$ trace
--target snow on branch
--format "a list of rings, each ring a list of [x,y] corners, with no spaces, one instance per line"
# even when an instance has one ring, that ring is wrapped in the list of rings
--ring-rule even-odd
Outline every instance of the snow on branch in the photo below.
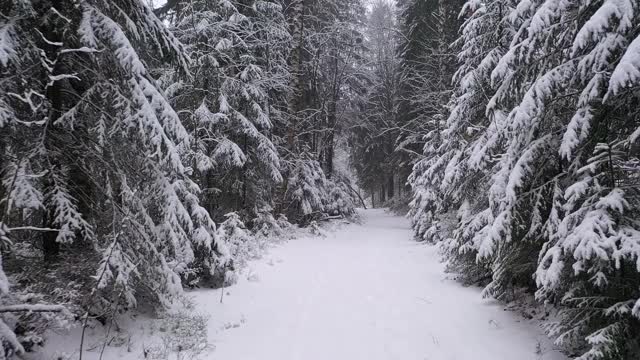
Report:
[[[0,313],[19,312],[55,312],[64,313],[68,311],[65,306],[59,305],[35,304],[18,304],[16,305],[10,305],[0,306]]]

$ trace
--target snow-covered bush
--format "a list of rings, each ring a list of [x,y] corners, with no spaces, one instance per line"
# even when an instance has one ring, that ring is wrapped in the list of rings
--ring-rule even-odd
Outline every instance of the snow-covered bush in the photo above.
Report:
[[[327,232],[319,225],[317,221],[314,220],[309,223],[308,228],[310,233],[315,236],[322,237],[324,237],[323,238],[327,236]]]
[[[324,210],[330,215],[341,215],[347,217],[355,215],[355,201],[348,184],[344,181],[350,181],[347,179],[343,179],[340,178],[336,179],[331,179],[326,182],[327,189],[326,192],[328,196],[325,202]]]
[[[294,220],[305,222],[315,217],[319,217],[321,213],[325,211],[325,202],[328,198],[326,193],[327,187],[327,180],[323,171],[320,165],[317,161],[313,160],[298,159],[293,163],[287,183],[286,195],[285,196],[287,217]]]
[[[299,159],[294,162],[288,179],[285,197],[287,214],[296,221],[304,223],[331,215],[339,215],[350,217],[355,215],[356,201],[354,191],[350,181],[347,177],[335,173],[332,179],[327,179],[319,162],[312,160]]]
[[[386,202],[383,206],[387,208],[392,212],[397,215],[403,216],[407,215],[410,210],[409,204],[412,199],[412,194],[409,192],[403,193],[393,197]]]
[[[293,226],[283,214],[279,214],[277,218],[273,215],[273,209],[270,207],[264,207],[257,211],[256,212],[256,216],[251,220],[253,234],[258,238],[261,243],[265,243],[282,241],[287,239],[292,235],[290,231]]]
[[[143,349],[143,355],[145,359],[160,360],[167,360],[175,358],[180,359],[195,359],[209,347],[208,338],[208,317],[200,314],[184,311],[167,313],[158,326],[160,340],[156,343],[150,345]]]
[[[245,267],[248,261],[259,256],[261,252],[256,237],[247,228],[237,213],[229,213],[225,215],[227,219],[218,226],[217,236],[227,244],[231,258],[236,268],[241,268]]]

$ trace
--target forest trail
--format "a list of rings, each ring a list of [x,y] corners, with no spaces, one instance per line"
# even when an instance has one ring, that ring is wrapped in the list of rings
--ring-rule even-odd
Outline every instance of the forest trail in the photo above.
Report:
[[[238,284],[225,290],[224,304],[219,303],[219,291],[199,291],[194,293],[197,309],[211,313],[209,336],[215,347],[207,358],[226,360],[373,360],[381,359],[414,360],[516,360],[565,359],[553,347],[535,324],[503,309],[502,305],[481,298],[479,288],[464,288],[445,274],[436,249],[413,241],[408,221],[380,210],[362,211],[362,225],[347,225],[324,237],[292,240],[272,250],[263,259],[252,264],[249,274],[245,274]]]

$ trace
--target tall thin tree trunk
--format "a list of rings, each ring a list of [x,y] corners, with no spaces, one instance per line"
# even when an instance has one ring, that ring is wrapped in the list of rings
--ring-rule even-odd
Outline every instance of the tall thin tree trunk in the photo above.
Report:
[[[371,196],[372,208],[375,208],[375,191],[372,190],[371,192]]]
[[[304,44],[304,17],[305,5],[304,0],[292,0],[291,7],[291,24],[292,46],[290,61],[292,78],[292,82],[291,86],[293,90],[288,104],[288,108],[290,117],[289,127],[287,130],[287,142],[289,149],[293,151],[296,146],[295,142],[296,137],[297,119],[298,114],[302,109],[302,99],[304,95],[302,67],[302,59]]]
[[[332,61],[333,80],[331,86],[331,96],[328,103],[327,110],[327,132],[325,148],[325,168],[327,176],[331,178],[334,168],[333,159],[334,161],[335,131],[337,123],[337,103],[339,98],[340,78],[340,73],[337,48],[338,46],[337,39],[334,38],[333,45],[329,54]]]
[[[60,118],[63,105],[63,99],[61,85],[61,81],[54,81],[47,89],[45,96],[49,106],[48,115],[43,138],[45,148],[49,151],[52,141],[52,137],[48,135],[55,131],[55,122]],[[47,58],[57,60],[52,70],[51,75],[58,75],[62,73],[62,63],[59,58],[59,47],[51,44],[61,42],[62,38],[61,34],[55,30],[55,26],[51,24],[47,24],[41,28],[41,32],[45,35],[48,42],[44,47]],[[45,261],[53,261],[58,257],[60,250],[60,244],[56,241],[57,237],[57,231],[45,231],[41,235],[43,253]],[[55,228],[54,217],[55,209],[45,202],[45,208],[43,211],[43,227],[53,229]],[[54,158],[54,155],[47,152],[49,167],[47,176],[52,176],[53,172],[58,171],[59,169],[58,159]],[[51,190],[54,185],[52,178],[45,182],[45,194]],[[54,8],[59,8],[62,2],[58,0],[54,0],[51,4]]]
[[[57,231],[44,231],[41,236],[44,261],[51,262],[56,260],[59,254],[60,250],[60,244],[56,241],[57,237]],[[43,210],[43,227],[48,228],[52,228],[53,226],[51,219],[52,217],[47,210]]]

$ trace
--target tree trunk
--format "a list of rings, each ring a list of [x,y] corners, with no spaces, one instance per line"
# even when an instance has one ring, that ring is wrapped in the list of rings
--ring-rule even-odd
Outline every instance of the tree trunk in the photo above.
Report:
[[[292,0],[291,5],[291,19],[290,24],[292,40],[292,49],[290,59],[292,82],[291,86],[293,90],[291,96],[288,106],[290,118],[289,127],[287,130],[287,142],[289,149],[293,151],[296,146],[296,136],[297,118],[298,112],[302,110],[302,97],[304,96],[302,66],[302,59],[304,44],[304,15],[305,5],[304,0]]]
[[[57,235],[57,231],[46,231],[42,233],[42,246],[44,258],[45,262],[51,262],[56,260],[59,254],[60,250],[60,244],[56,241]],[[43,213],[43,227],[48,228],[52,228],[53,226],[51,219],[46,209]]]
[[[337,48],[338,44],[337,39],[333,38],[333,47],[332,47],[329,54],[332,59],[332,64],[333,78],[331,86],[331,96],[328,103],[327,110],[327,130],[328,132],[326,137],[325,152],[326,175],[330,178],[334,169],[333,159],[334,161],[335,130],[337,123],[337,103],[339,99],[340,86],[341,82]]]
[[[52,141],[52,136],[48,136],[55,131],[55,121],[60,118],[63,105],[63,99],[61,85],[61,81],[55,81],[47,88],[46,95],[46,100],[49,106],[47,120],[45,127],[43,138],[44,146],[46,150],[51,149]],[[60,244],[56,241],[57,237],[57,231],[46,231],[41,234],[42,247],[45,261],[52,261],[56,259],[59,254],[60,248]],[[54,229],[56,226],[53,221],[54,220],[55,208],[51,207],[49,203],[45,201],[45,207],[43,211],[43,227]],[[55,30],[55,25],[47,24],[40,30],[50,42],[61,42],[62,36]],[[46,156],[50,165],[46,176],[51,176],[54,172],[59,170],[59,159],[54,158],[47,150]],[[46,58],[59,60],[58,47],[51,44],[45,44]],[[54,67],[51,72],[51,75],[58,75],[61,73],[62,61],[56,61]],[[52,178],[45,182],[45,194],[50,191],[54,185]],[[57,7],[61,6],[60,1],[53,1],[52,6]]]
[[[375,208],[375,191],[372,190],[371,192],[371,196],[372,208]]]
[[[325,153],[325,161],[326,165],[325,167],[325,171],[327,178],[331,178],[334,170],[334,130],[329,130],[330,133],[328,138],[328,142]]]

